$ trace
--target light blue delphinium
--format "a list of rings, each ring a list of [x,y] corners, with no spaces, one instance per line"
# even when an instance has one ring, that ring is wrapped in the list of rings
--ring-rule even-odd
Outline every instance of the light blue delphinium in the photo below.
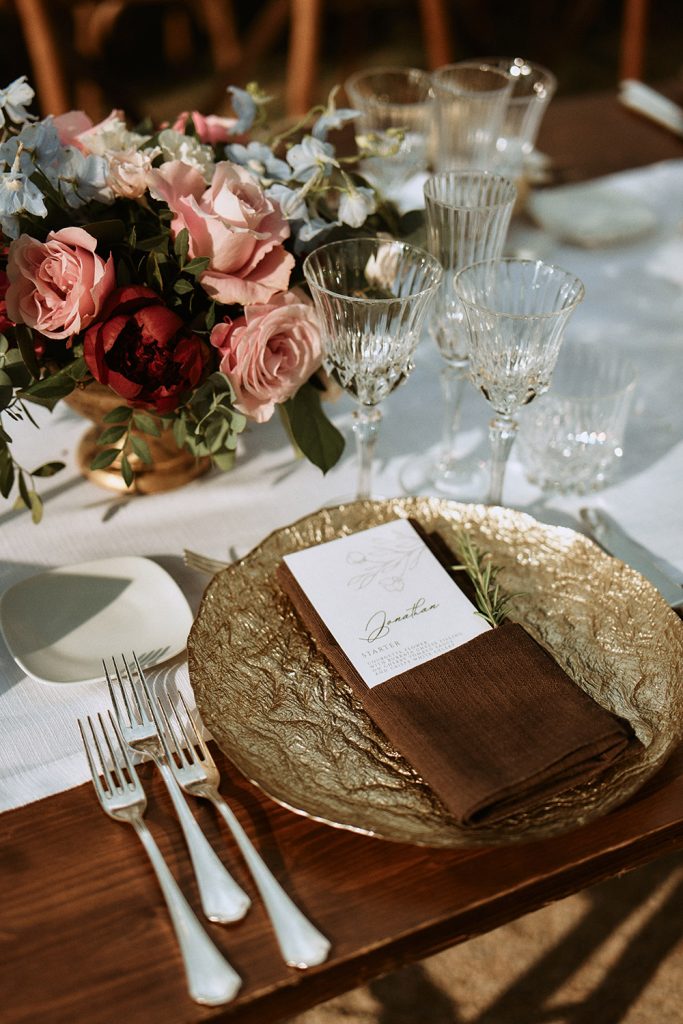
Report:
[[[325,141],[329,131],[341,129],[345,125],[360,117],[360,111],[349,108],[336,108],[335,98],[339,88],[337,85],[330,93],[326,108],[314,123],[311,130],[313,137],[321,141]]]
[[[21,124],[27,121],[36,119],[35,115],[30,115],[25,108],[34,100],[34,91],[28,83],[25,75],[16,79],[6,87],[0,90],[0,126],[4,126],[8,120],[16,124]]]
[[[48,118],[41,122],[25,124],[17,135],[9,138],[0,145],[0,160],[10,167],[25,174],[31,174],[35,168],[44,169],[50,165],[60,152],[61,146],[52,118]]]
[[[74,147],[69,146],[61,149],[58,158],[51,167],[45,170],[46,175],[53,186],[59,190],[68,207],[76,209],[92,200],[108,203],[113,202],[113,195],[107,185],[107,174],[108,166],[105,158],[90,154],[86,155]]]
[[[278,203],[285,217],[289,220],[303,220],[308,218],[308,209],[302,189],[294,189],[284,184],[277,182],[267,188],[265,194]]]
[[[291,169],[287,162],[276,157],[268,146],[261,142],[253,141],[245,145],[237,143],[225,145],[225,154],[229,160],[244,167],[258,179],[283,180],[288,180],[291,174]]]
[[[321,173],[326,176],[331,172],[332,168],[338,166],[335,156],[335,151],[332,145],[308,135],[303,138],[301,142],[292,146],[287,153],[287,161],[292,169],[295,181],[306,182],[314,175]]]
[[[235,86],[230,86],[227,91],[231,94],[231,100],[234,111],[238,119],[231,131],[231,135],[240,135],[249,131],[253,126],[258,110],[258,105],[253,95],[248,91]]]
[[[341,193],[338,210],[338,216],[342,223],[354,228],[361,227],[369,215],[376,211],[376,198],[372,189],[366,187],[350,185],[348,191]]]
[[[0,216],[10,218],[22,213],[33,215],[37,217],[44,217],[48,214],[43,195],[39,188],[25,175],[18,170],[11,170],[0,174]]]

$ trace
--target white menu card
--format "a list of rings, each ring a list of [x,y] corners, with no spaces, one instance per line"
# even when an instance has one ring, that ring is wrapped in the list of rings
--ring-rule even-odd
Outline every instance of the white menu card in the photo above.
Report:
[[[491,628],[451,578],[410,523],[401,519],[285,556],[286,564],[311,603],[367,686],[372,687],[457,647]]]

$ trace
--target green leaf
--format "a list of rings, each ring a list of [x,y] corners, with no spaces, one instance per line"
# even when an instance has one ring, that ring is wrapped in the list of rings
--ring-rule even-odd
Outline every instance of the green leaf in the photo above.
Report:
[[[127,455],[123,455],[121,462],[121,473],[127,487],[130,488],[134,481],[134,472]]]
[[[58,461],[53,461],[44,464],[33,470],[32,476],[41,478],[50,477],[65,468],[65,463]]]
[[[126,230],[123,221],[116,219],[108,219],[83,225],[84,230],[94,237],[100,242],[113,243],[119,242],[124,240],[126,236]]]
[[[213,464],[222,471],[228,471],[232,469],[234,465],[236,456],[234,451],[216,453],[211,456]]]
[[[128,427],[124,424],[122,425],[113,425],[106,428],[100,435],[97,440],[97,443],[101,445],[109,445],[114,444],[122,438],[126,434]]]
[[[29,493],[29,499],[32,518],[33,523],[37,525],[41,520],[43,516],[43,504],[38,494],[32,489]]]
[[[158,422],[149,414],[137,411],[133,413],[133,423],[136,429],[156,437],[160,436],[161,431]]]
[[[175,282],[173,290],[176,294],[181,295],[190,293],[194,291],[195,287],[191,282],[184,278],[180,278]]]
[[[159,263],[156,253],[151,252],[147,260],[147,280],[151,287],[156,287],[161,293],[163,290],[163,280],[161,274]]]
[[[187,427],[184,419],[179,418],[173,421],[172,429],[173,435],[177,445],[182,448],[184,447],[187,436]]]
[[[293,437],[305,456],[325,473],[337,463],[344,449],[344,438],[327,418],[322,410],[318,391],[308,383],[302,386],[293,398],[284,403],[283,408],[287,417]]]
[[[19,470],[18,477],[19,494],[25,507],[30,507],[31,503],[28,486],[27,486],[24,474],[21,470]]]
[[[35,345],[32,330],[26,326],[18,323],[15,328],[15,335],[20,352],[24,363],[33,378],[37,379],[40,375],[40,371],[35,351]]]
[[[210,261],[208,257],[195,257],[185,264],[183,268],[183,272],[196,276],[202,273],[208,266]]]
[[[5,448],[0,451],[0,493],[4,499],[8,498],[14,484],[15,476],[14,464],[8,450]]]
[[[151,464],[153,460],[148,444],[143,438],[137,435],[133,434],[130,439],[132,449],[139,458],[146,464]]]
[[[228,436],[230,428],[229,422],[225,419],[221,417],[214,417],[209,423],[204,435],[204,441],[210,454],[214,454],[219,452]]]
[[[111,465],[120,454],[119,449],[114,448],[110,448],[99,452],[91,462],[90,467],[92,470],[103,469]]]
[[[169,233],[155,235],[144,239],[138,239],[136,245],[136,249],[146,252],[152,252],[155,250],[166,252],[168,244]]]
[[[0,333],[0,356],[4,355],[8,350],[9,346],[9,342],[7,338],[4,334]]]
[[[0,409],[5,408],[9,405],[12,400],[14,389],[11,378],[8,373],[3,370],[0,370]]]
[[[116,424],[123,423],[127,423],[134,411],[128,406],[117,406],[103,417],[103,422]]]
[[[211,302],[207,311],[205,319],[206,327],[207,331],[211,331],[216,322],[216,302]]]
[[[183,228],[178,234],[175,239],[174,246],[175,253],[178,258],[181,269],[182,269],[187,260],[189,248],[189,233],[187,228]]]

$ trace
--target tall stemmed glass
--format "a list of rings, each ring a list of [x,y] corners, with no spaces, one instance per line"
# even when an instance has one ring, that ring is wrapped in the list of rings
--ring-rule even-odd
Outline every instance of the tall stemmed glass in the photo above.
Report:
[[[506,71],[479,61],[464,61],[438,68],[432,76],[436,104],[437,144],[437,170],[446,170],[454,168],[491,168],[495,166],[496,148],[512,87],[512,79]]]
[[[353,415],[359,464],[358,499],[371,497],[372,463],[381,417],[379,403],[407,378],[413,367],[412,359],[426,314],[442,277],[442,268],[432,255],[407,243],[377,238],[362,238],[334,242],[321,246],[306,258],[303,269],[321,322],[325,369],[359,404]]]
[[[497,171],[514,179],[523,176],[525,161],[533,152],[542,119],[557,87],[556,77],[544,67],[520,57],[488,57],[482,59],[485,63],[508,73],[512,80],[512,90],[507,106],[501,132],[496,144],[497,154]]]
[[[428,247],[444,268],[444,274],[431,320],[431,329],[444,361],[441,373],[444,413],[441,449],[435,461],[427,469],[425,482],[443,493],[461,497],[473,497],[478,485],[477,472],[470,470],[455,450],[463,392],[468,373],[469,334],[463,307],[456,294],[454,286],[455,273],[467,265],[501,255],[516,197],[516,186],[506,178],[483,171],[446,171],[430,177],[424,185]],[[408,482],[411,474],[407,473],[405,482],[411,491],[417,489]]]
[[[563,269],[537,260],[495,259],[477,263],[460,271],[455,277],[455,290],[465,308],[470,334],[470,374],[497,414],[490,422],[489,433],[492,451],[490,492],[488,498],[489,504],[501,504],[505,470],[518,425],[512,416],[515,411],[548,389],[559,353],[565,327],[571,314],[584,297],[584,286],[578,278]]]

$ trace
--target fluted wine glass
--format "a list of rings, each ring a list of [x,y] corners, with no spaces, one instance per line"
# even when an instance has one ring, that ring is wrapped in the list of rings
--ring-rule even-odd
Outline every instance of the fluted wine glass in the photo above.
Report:
[[[497,157],[496,168],[498,172],[514,179],[523,176],[525,162],[533,152],[541,123],[548,106],[556,90],[557,84],[555,76],[545,67],[520,57],[487,57],[482,59],[485,63],[508,73],[512,80],[512,90],[507,105],[501,131],[496,143]]]
[[[353,415],[359,465],[357,498],[371,497],[373,455],[381,418],[379,403],[407,378],[413,367],[412,358],[419,339],[424,319],[442,277],[442,267],[432,255],[408,243],[378,238],[354,238],[320,246],[305,259],[303,270],[321,322],[325,370],[359,403]]]
[[[424,185],[428,249],[442,264],[444,275],[430,320],[430,327],[444,362],[441,374],[444,413],[441,448],[434,462],[405,468],[403,483],[412,492],[432,487],[445,494],[457,497],[475,497],[483,485],[481,469],[471,466],[457,453],[456,446],[463,392],[468,373],[469,334],[463,307],[455,291],[454,282],[456,271],[478,261],[501,256],[516,198],[516,188],[513,182],[501,176],[483,171],[446,171],[431,176]]]
[[[437,130],[437,169],[441,171],[456,168],[491,169],[495,166],[497,141],[500,136],[512,86],[512,79],[505,70],[478,60],[460,62],[439,68],[432,74]]]
[[[513,417],[515,411],[548,389],[569,317],[584,297],[584,286],[578,278],[564,269],[537,260],[495,259],[480,262],[459,271],[455,279],[455,290],[465,309],[470,335],[470,375],[496,412],[489,426],[491,449],[491,481],[488,499],[489,504],[501,504],[505,469],[518,426]]]

